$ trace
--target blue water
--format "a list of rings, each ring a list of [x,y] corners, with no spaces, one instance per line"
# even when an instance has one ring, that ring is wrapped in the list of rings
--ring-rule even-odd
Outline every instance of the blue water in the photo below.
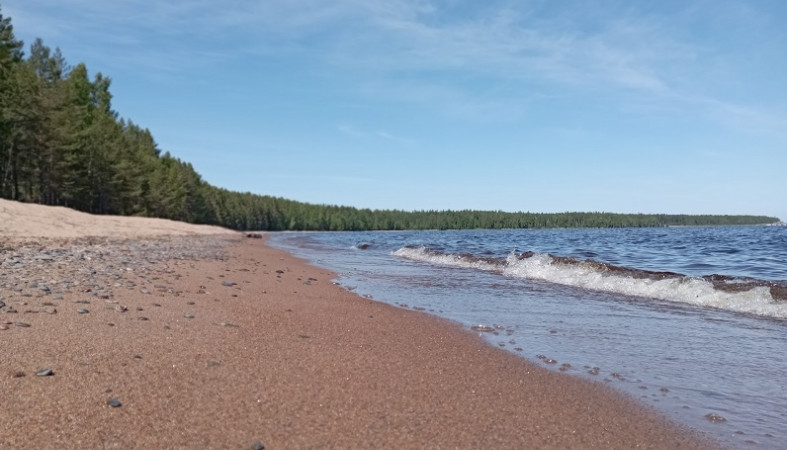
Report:
[[[489,342],[551,369],[610,384],[662,412],[668,416],[734,448],[787,448],[787,299],[783,298],[787,277],[787,227],[690,227],[682,228],[624,229],[501,230],[274,234],[270,243],[339,273],[338,282],[347,289],[401,307],[423,310],[458,322],[470,329],[481,325]],[[725,282],[716,285],[710,275],[721,275]]]

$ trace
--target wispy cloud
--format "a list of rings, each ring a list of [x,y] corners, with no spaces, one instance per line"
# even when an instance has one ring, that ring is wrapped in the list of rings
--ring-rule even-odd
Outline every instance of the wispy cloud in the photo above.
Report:
[[[468,110],[485,111],[477,116],[515,117],[527,109],[527,96],[572,90],[612,102],[650,102],[666,108],[692,108],[707,119],[753,131],[783,126],[783,112],[727,98],[724,88],[714,88],[721,80],[738,74],[747,76],[740,67],[718,66],[718,50],[694,28],[723,28],[744,42],[748,33],[778,32],[783,42],[786,34],[753,7],[727,1],[693,3],[683,6],[667,5],[660,8],[638,9],[638,4],[609,5],[607,9],[581,2],[556,5],[552,2],[514,3],[443,2],[423,0],[269,0],[265,1],[237,0],[223,4],[202,0],[139,3],[133,0],[41,0],[34,2],[12,2],[3,8],[29,32],[51,36],[59,41],[73,39],[81,54],[95,52],[117,70],[140,65],[154,72],[193,74],[198,69],[285,54],[352,81],[367,95],[385,96],[387,91],[402,100],[464,116]],[[774,56],[783,54],[783,46],[764,49]]]
[[[335,127],[340,133],[353,139],[381,139],[393,143],[410,147],[416,144],[414,140],[394,134],[385,130],[369,131],[364,131],[349,123],[341,123]]]

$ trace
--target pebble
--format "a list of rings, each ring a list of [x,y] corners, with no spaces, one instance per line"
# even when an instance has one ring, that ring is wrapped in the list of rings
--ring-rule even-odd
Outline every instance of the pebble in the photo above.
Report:
[[[21,322],[15,322],[16,327],[27,328],[31,326],[29,323]]]
[[[228,281],[222,281],[222,286],[229,287],[235,286],[237,283],[232,282]]]
[[[54,371],[50,369],[44,369],[37,372],[36,371],[36,376],[44,377],[45,376],[52,376],[54,375]]]
[[[727,419],[722,416],[719,415],[714,413],[709,413],[705,415],[705,418],[709,421],[713,423],[721,423],[726,422]]]
[[[117,408],[122,406],[122,404],[118,399],[114,397],[111,397],[107,399],[107,405],[113,408]]]
[[[188,313],[184,315],[185,318],[190,319],[194,319],[195,317],[195,315],[190,313]]]
[[[252,444],[252,450],[264,450],[265,448],[264,444],[262,442],[258,441],[257,441]]]
[[[77,310],[77,313],[82,314],[88,314],[89,312],[89,310],[84,308],[81,308]]]

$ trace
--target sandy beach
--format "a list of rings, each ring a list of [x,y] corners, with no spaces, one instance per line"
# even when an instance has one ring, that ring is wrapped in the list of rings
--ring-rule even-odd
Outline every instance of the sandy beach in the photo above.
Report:
[[[335,275],[266,245],[265,241],[222,229],[154,219],[97,217],[68,210],[0,200],[0,405],[0,448],[239,448],[387,448],[700,449],[717,447],[604,385],[552,372],[489,344],[458,325],[415,311],[397,308],[360,297],[333,284]]]

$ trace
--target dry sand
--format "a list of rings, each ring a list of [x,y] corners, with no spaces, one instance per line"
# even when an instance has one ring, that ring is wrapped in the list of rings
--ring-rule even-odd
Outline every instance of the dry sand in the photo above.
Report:
[[[90,215],[66,208],[22,203],[0,199],[0,238],[25,238],[38,237],[61,238],[75,238],[93,236],[136,238],[169,235],[235,234],[236,233],[220,227],[190,224],[168,220],[137,217],[105,216]]]
[[[63,209],[1,202],[0,209],[0,295],[6,311],[0,312],[0,448],[262,448],[523,448],[630,449],[714,448],[707,443],[606,386],[549,371],[490,345],[453,323],[358,297],[332,284],[332,274],[265,245],[264,239],[247,239],[236,233],[210,234],[215,231],[171,222],[86,216]],[[53,375],[36,376],[47,368]]]

